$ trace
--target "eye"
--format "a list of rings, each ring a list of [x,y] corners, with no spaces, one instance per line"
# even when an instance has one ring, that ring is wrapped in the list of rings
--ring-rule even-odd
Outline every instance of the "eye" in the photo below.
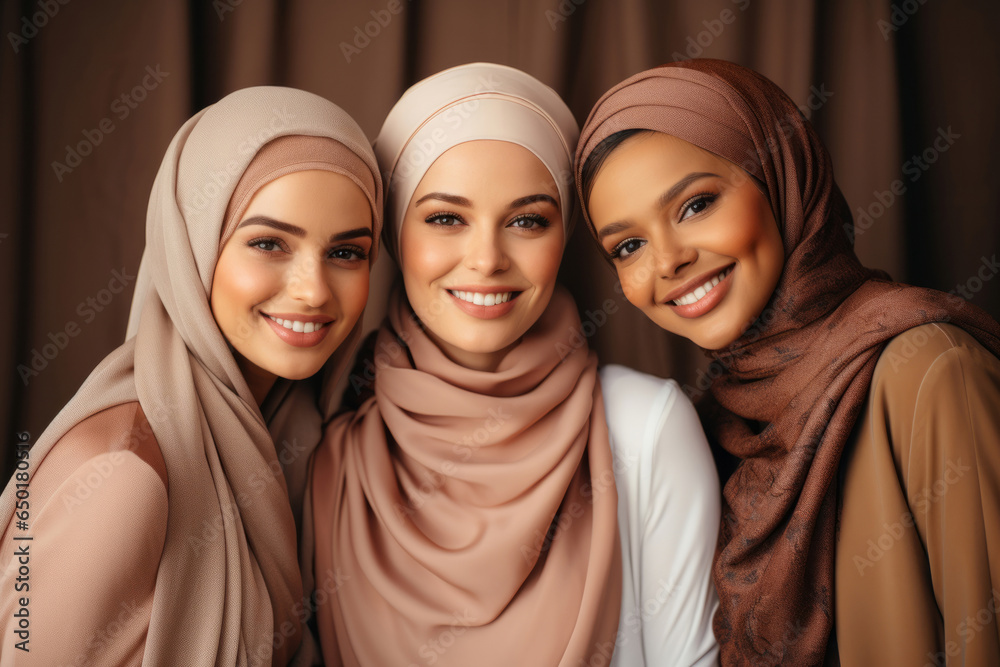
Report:
[[[705,192],[693,196],[684,203],[681,208],[681,215],[680,219],[683,220],[695,215],[702,213],[710,207],[719,196],[715,193]]]
[[[442,212],[434,214],[425,219],[425,223],[446,227],[454,227],[463,224],[461,217],[455,214]]]
[[[272,238],[257,238],[248,242],[248,247],[266,254],[271,254],[277,251],[283,250],[281,243],[278,239]]]
[[[507,227],[528,230],[537,230],[547,228],[550,226],[549,220],[543,216],[536,214],[524,214],[514,219]]]
[[[354,262],[368,259],[367,251],[357,246],[343,246],[331,250],[328,256],[332,259],[349,262]]]
[[[647,241],[634,237],[625,240],[618,244],[609,254],[612,260],[623,261],[629,258],[643,246]]]

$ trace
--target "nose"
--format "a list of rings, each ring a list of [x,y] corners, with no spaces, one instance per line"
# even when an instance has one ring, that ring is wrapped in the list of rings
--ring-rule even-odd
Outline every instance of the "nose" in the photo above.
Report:
[[[466,268],[476,271],[485,276],[491,275],[509,268],[509,258],[502,244],[501,234],[492,229],[482,228],[470,235],[466,249],[465,264]]]
[[[653,248],[655,252],[651,254],[654,264],[654,270],[659,277],[668,278],[675,278],[686,267],[694,263],[698,256],[697,249],[693,246],[685,243],[676,234],[672,234],[669,238],[659,244],[660,248]]]
[[[334,296],[329,282],[330,278],[327,274],[326,268],[322,262],[313,257],[304,257],[299,259],[290,267],[286,285],[286,290],[290,297],[311,307],[318,308],[325,304]]]

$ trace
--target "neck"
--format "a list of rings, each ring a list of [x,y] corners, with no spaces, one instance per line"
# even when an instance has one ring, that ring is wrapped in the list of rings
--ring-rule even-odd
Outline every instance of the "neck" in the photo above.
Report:
[[[236,355],[237,362],[258,407],[262,404],[265,398],[276,381],[276,376],[260,368],[238,355]]]
[[[511,349],[516,346],[517,342],[500,350],[488,352],[478,352],[470,351],[457,347],[446,342],[425,327],[426,333],[445,355],[451,361],[459,365],[472,370],[487,372],[495,372],[503,359]]]

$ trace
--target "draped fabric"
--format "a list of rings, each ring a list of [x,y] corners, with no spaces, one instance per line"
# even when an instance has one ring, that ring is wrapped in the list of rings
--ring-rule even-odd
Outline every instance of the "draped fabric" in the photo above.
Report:
[[[313,140],[290,145],[320,148],[302,153],[311,160],[298,166],[350,173],[364,167],[357,181],[367,183],[373,221],[379,220],[382,194],[375,158],[361,129],[341,108],[309,92],[279,87],[254,87],[233,93],[184,122],[165,153],[150,196],[146,224],[146,242],[133,309],[136,333],[101,362],[30,450],[32,474],[46,463],[46,455],[75,424],[107,408],[137,400],[149,420],[165,464],[168,488],[167,533],[156,577],[156,590],[145,643],[144,664],[226,665],[285,664],[302,641],[303,586],[297,560],[295,518],[290,497],[301,498],[309,452],[318,440],[322,418],[329,416],[329,404],[322,410],[312,383],[280,382],[261,412],[211,311],[209,296],[231,193],[262,147],[277,141],[285,164],[300,157],[282,139],[299,135]],[[317,378],[332,383],[353,352],[350,340],[345,342]],[[0,517],[6,526],[14,513],[15,489],[12,481],[0,497]],[[290,459],[278,453],[274,442],[303,449]],[[331,165],[347,149],[353,159]],[[205,538],[206,526],[219,531],[214,538]],[[287,483],[282,464],[294,472]]]
[[[865,403],[876,362],[886,342],[902,332],[928,322],[948,322],[967,330],[994,354],[1000,354],[1000,326],[984,312],[957,296],[891,282],[885,273],[864,268],[852,249],[852,216],[834,179],[831,161],[816,132],[780,88],[757,73],[725,61],[702,59],[655,68],[633,76],[611,89],[597,104],[583,127],[577,157],[577,176],[590,153],[605,137],[627,128],[649,129],[676,136],[739,165],[762,184],[782,234],[786,262],[776,289],[760,316],[736,342],[712,353],[717,378],[699,407],[707,434],[741,462],[724,487],[723,517],[714,574],[721,605],[714,624],[724,664],[757,664],[761,660],[804,665],[822,662],[833,623],[833,579],[837,499],[836,480],[843,448]],[[790,627],[796,629],[796,641],[783,641]]]
[[[472,370],[450,361],[424,331],[400,291],[393,294],[389,318],[378,333],[375,398],[332,422],[315,456],[312,485],[317,581],[335,574],[341,584],[317,613],[323,653],[329,665],[406,665],[433,657],[437,665],[557,665],[568,667],[592,663],[613,650],[621,602],[621,558],[617,528],[617,492],[595,356],[579,338],[581,324],[571,297],[559,289],[542,317],[492,372]]]

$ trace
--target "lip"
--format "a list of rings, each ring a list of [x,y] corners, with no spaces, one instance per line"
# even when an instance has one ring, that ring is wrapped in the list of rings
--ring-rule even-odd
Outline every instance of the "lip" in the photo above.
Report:
[[[297,347],[306,348],[316,346],[324,340],[332,328],[328,323],[335,322],[334,318],[323,315],[306,316],[292,313],[265,313],[261,312],[261,316],[281,340],[290,345]],[[270,317],[275,317],[279,319],[326,324],[320,329],[309,333],[292,331],[273,321]]]
[[[664,304],[681,317],[688,318],[694,318],[702,316],[712,310],[726,295],[731,288],[735,267],[735,263],[705,273],[687,282],[683,286],[668,293],[663,300]],[[727,275],[703,297],[695,303],[686,305],[678,305],[670,302],[689,293],[724,271],[728,271]]]
[[[517,300],[524,290],[504,285],[464,285],[448,287],[444,291],[460,310],[473,317],[486,320],[499,318],[508,313],[515,307]],[[484,294],[493,294],[511,292],[512,296],[507,302],[490,306],[473,304],[457,297],[452,291],[476,292]]]
[[[261,311],[262,315],[274,317],[279,319],[317,323],[324,323],[331,322],[335,319],[326,315],[313,315],[309,316],[295,313],[289,313],[265,312]]]

